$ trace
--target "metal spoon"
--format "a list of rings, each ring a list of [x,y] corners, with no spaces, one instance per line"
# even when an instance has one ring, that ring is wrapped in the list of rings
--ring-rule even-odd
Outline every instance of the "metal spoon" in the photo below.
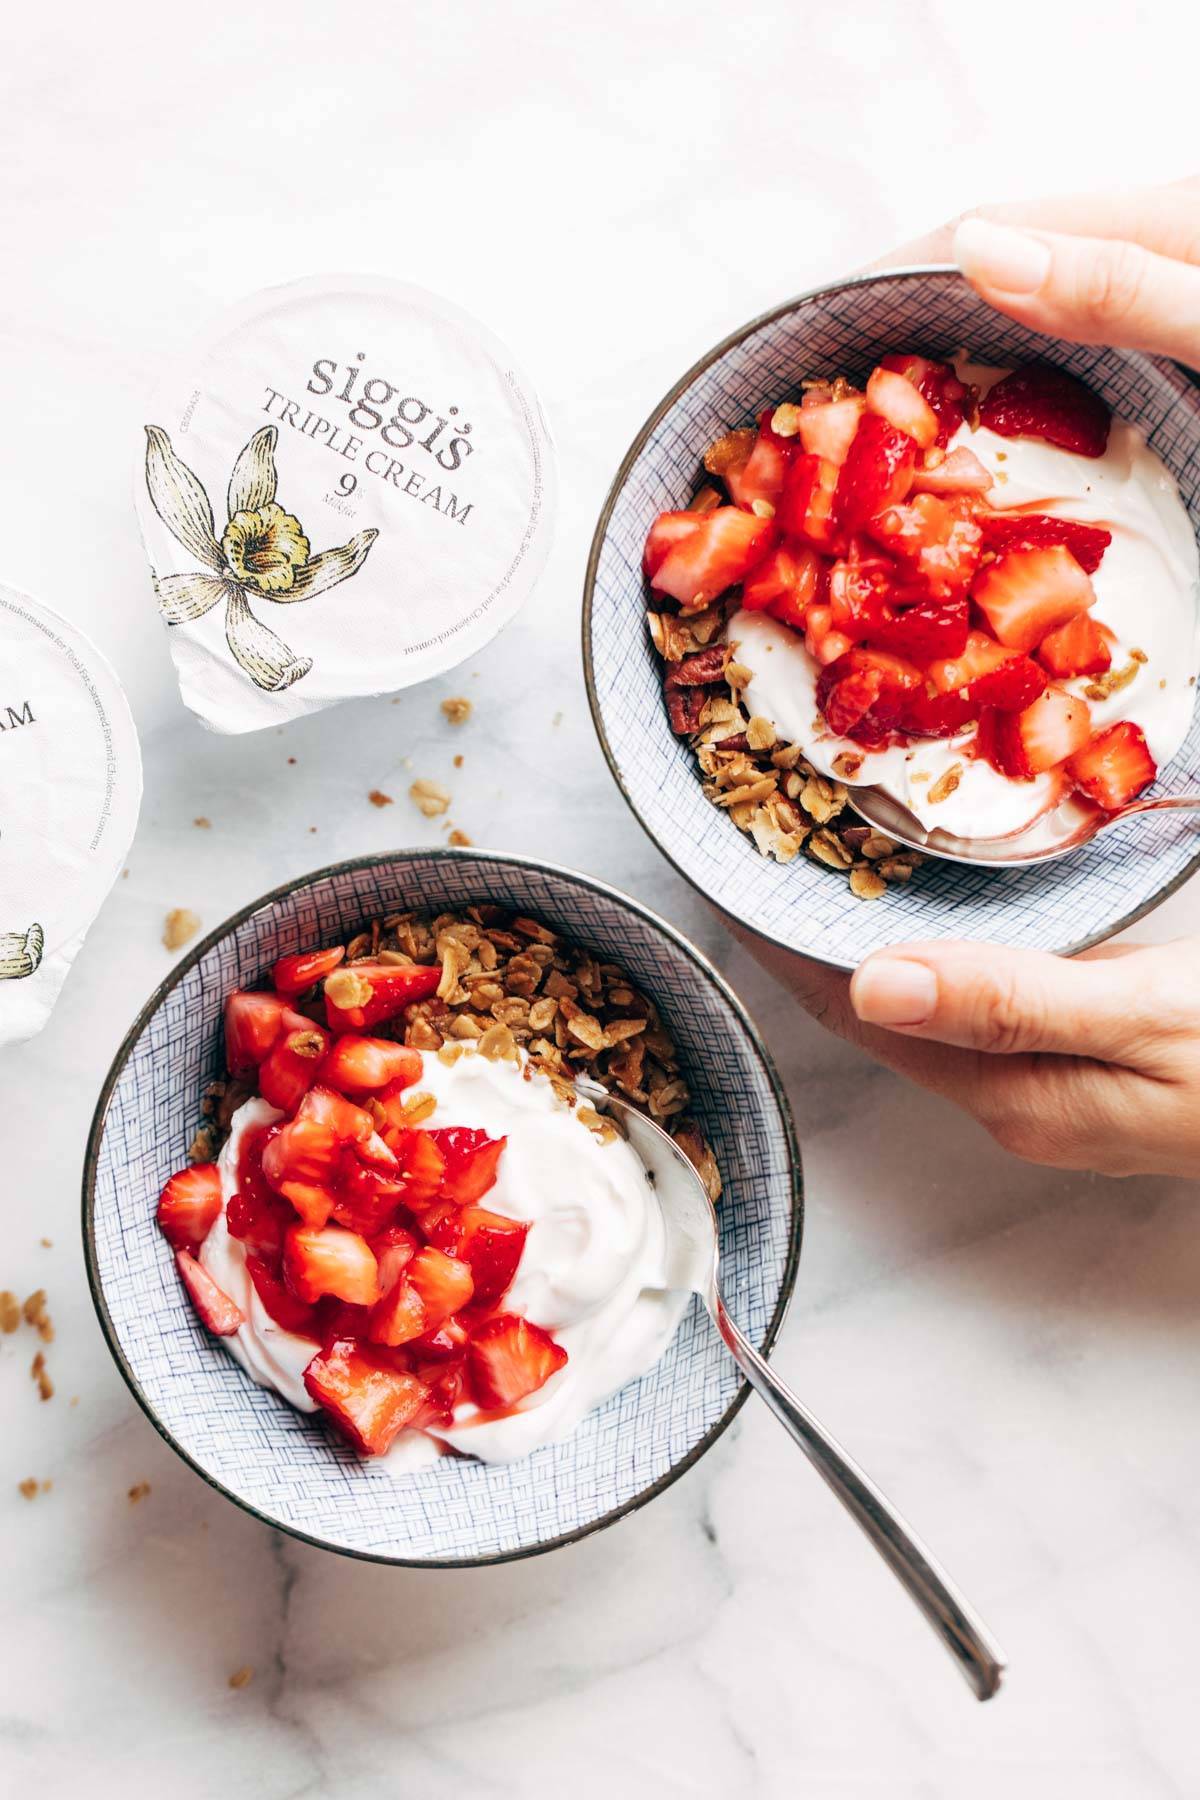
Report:
[[[1018,867],[1060,857],[1085,844],[1102,831],[1133,814],[1169,810],[1200,811],[1200,796],[1178,796],[1139,800],[1113,811],[1104,811],[1076,794],[1017,833],[991,839],[962,837],[939,828],[926,829],[902,803],[875,786],[852,788],[851,801],[855,811],[868,823],[904,845],[946,860],[999,867]]]
[[[1003,1652],[927,1549],[873,1483],[776,1374],[740,1331],[725,1307],[719,1284],[719,1242],[715,1210],[699,1175],[667,1133],[625,1101],[584,1078],[575,1085],[597,1109],[614,1117],[648,1173],[663,1211],[671,1254],[670,1285],[699,1293],[728,1350],[746,1377],[878,1550],[947,1647],[979,1700],[987,1700],[998,1691],[1006,1664]]]

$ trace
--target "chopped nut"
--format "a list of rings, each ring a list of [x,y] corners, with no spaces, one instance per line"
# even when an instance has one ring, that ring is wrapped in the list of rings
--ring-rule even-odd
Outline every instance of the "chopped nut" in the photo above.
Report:
[[[905,857],[888,857],[875,864],[876,872],[888,882],[902,884],[909,881],[913,872],[914,861]]]
[[[371,789],[366,797],[374,807],[381,809],[394,804],[393,797],[380,789]]]
[[[203,1163],[215,1160],[218,1148],[218,1137],[214,1126],[206,1124],[198,1128],[188,1148],[187,1159],[190,1163]]]
[[[401,1109],[406,1127],[412,1127],[421,1123],[433,1114],[437,1104],[435,1096],[427,1092],[420,1091],[405,1095],[401,1103]]]
[[[848,752],[843,752],[833,759],[833,767],[835,772],[846,779],[852,779],[862,767],[864,760],[862,756]]]
[[[325,995],[331,1004],[344,1010],[362,1007],[371,999],[373,990],[367,978],[355,972],[352,968],[343,967],[333,971],[325,980],[324,989]]]
[[[174,951],[190,940],[201,928],[201,920],[195,912],[186,908],[176,908],[168,913],[165,920],[162,942],[168,950]]]
[[[872,861],[891,855],[899,848],[898,844],[884,833],[871,830],[859,844],[862,856]]]
[[[867,863],[855,864],[850,870],[849,884],[852,891],[859,899],[876,899],[886,894],[887,884]]]
[[[31,1365],[31,1374],[38,1387],[40,1399],[47,1401],[54,1396],[54,1387],[47,1371],[45,1358],[43,1353],[39,1351],[35,1356]]]
[[[447,811],[451,802],[451,795],[438,784],[428,779],[418,779],[412,783],[409,789],[409,796],[420,812],[426,817],[431,818],[439,816]]]
[[[807,849],[810,855],[830,868],[844,870],[850,867],[854,859],[852,854],[841,842],[835,834],[827,829],[822,829],[815,832],[808,840]]]
[[[458,696],[445,699],[441,703],[441,710],[449,723],[457,726],[465,723],[471,715],[473,709],[471,701],[465,697]]]
[[[801,413],[801,407],[792,403],[783,403],[775,408],[770,422],[772,431],[779,437],[790,438],[798,435]]]
[[[1120,670],[1110,670],[1098,676],[1096,680],[1085,687],[1084,692],[1088,699],[1094,701],[1103,701],[1132,682],[1136,677],[1142,664],[1146,661],[1144,654],[1139,658],[1138,653],[1133,652],[1129,663]]]
[[[231,1689],[239,1690],[247,1686],[253,1678],[254,1672],[252,1666],[246,1665],[234,1671],[228,1678],[228,1685]]]
[[[772,749],[778,739],[773,722],[761,715],[755,715],[749,719],[746,730],[746,734],[749,750],[757,752]]]
[[[0,1333],[11,1334],[18,1329],[21,1319],[21,1306],[17,1296],[9,1290],[2,1290],[0,1294]]]
[[[54,1338],[54,1330],[52,1322],[46,1310],[46,1297],[44,1289],[38,1289],[23,1302],[22,1315],[25,1322],[36,1330],[39,1337],[45,1342],[52,1342]]]
[[[466,833],[456,827],[450,830],[448,841],[452,845],[458,847],[468,847],[472,846],[472,841]]]
[[[488,1028],[479,1039],[477,1047],[481,1054],[493,1061],[505,1060],[514,1062],[519,1061],[519,1051],[511,1032],[508,1027],[497,1023]]]
[[[937,780],[929,789],[927,797],[929,804],[938,804],[951,796],[957,789],[961,782],[964,770],[961,762],[954,762]]]

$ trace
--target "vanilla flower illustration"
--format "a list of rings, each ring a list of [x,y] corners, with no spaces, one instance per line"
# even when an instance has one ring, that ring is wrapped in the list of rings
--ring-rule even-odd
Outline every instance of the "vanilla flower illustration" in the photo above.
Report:
[[[237,663],[258,687],[274,693],[290,686],[310,672],[312,659],[298,656],[250,610],[251,599],[281,604],[308,601],[354,575],[364,562],[377,533],[373,528],[360,532],[342,546],[312,556],[310,542],[297,519],[276,503],[276,426],[258,429],[239,454],[230,477],[227,498],[228,522],[218,540],[211,503],[198,477],[177,455],[164,429],[147,425],[146,481],[152,504],[170,533],[205,569],[197,572],[154,577],[160,611],[170,625],[191,622],[224,603],[226,639]]]
[[[42,958],[44,947],[44,934],[41,926],[35,923],[25,931],[0,933],[0,981],[26,978],[36,972]]]

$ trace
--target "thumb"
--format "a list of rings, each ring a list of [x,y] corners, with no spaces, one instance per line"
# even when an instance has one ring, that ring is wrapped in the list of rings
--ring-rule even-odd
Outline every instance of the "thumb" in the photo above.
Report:
[[[1194,368],[1200,368],[1200,267],[1151,252],[1135,242],[1082,237],[1035,229],[1023,229],[972,216],[958,224],[953,243],[954,258],[971,284],[995,308],[1042,332],[1085,343],[1105,343],[1172,356]]]
[[[1118,957],[1069,961],[1051,954],[982,944],[944,942],[901,946],[874,953],[857,969],[851,984],[850,999],[859,1020],[903,1034],[990,1053],[1060,1053],[1148,1068],[1194,983],[1182,975],[1177,945],[1172,984],[1163,980],[1163,950],[1146,948]],[[1199,1013],[1187,1006],[1192,1031]]]

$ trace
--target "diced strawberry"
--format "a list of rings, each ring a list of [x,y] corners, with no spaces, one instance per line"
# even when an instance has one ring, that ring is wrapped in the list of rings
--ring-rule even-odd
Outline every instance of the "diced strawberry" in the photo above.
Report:
[[[831,605],[812,605],[807,610],[805,618],[805,646],[809,653],[823,666],[833,662],[848,652],[852,647],[851,640],[841,631],[833,628]]]
[[[466,1206],[477,1202],[495,1184],[500,1159],[508,1138],[492,1139],[482,1130],[462,1126],[430,1130],[427,1134],[440,1150],[445,1160],[445,1171],[441,1181],[441,1196],[458,1205]]]
[[[493,1305],[500,1300],[515,1278],[530,1226],[479,1207],[467,1206],[444,1221],[432,1234],[432,1240],[438,1248],[465,1261],[473,1273],[475,1303]]]
[[[700,514],[690,511],[663,512],[654,522],[648,535],[644,553],[643,566],[647,579],[652,581],[653,577],[671,549],[691,536],[700,524]]]
[[[870,522],[869,532],[895,559],[916,584],[934,599],[947,599],[966,593],[978,566],[984,541],[976,521],[952,503],[931,494],[919,494],[908,504],[888,508]]]
[[[220,1173],[215,1163],[202,1163],[185,1168],[170,1176],[162,1191],[156,1213],[158,1226],[173,1248],[195,1251],[207,1236],[220,1211],[221,1205]]]
[[[908,660],[919,664],[959,656],[966,647],[969,628],[969,609],[965,596],[950,600],[940,601],[927,600],[906,608],[869,626],[865,634],[869,642]]]
[[[568,1361],[566,1351],[543,1329],[525,1319],[512,1314],[498,1314],[483,1325],[473,1336],[467,1352],[468,1381],[477,1404],[485,1410],[507,1409],[541,1388]]]
[[[328,948],[296,953],[282,957],[272,966],[272,981],[277,993],[290,997],[298,996],[323,979],[343,961],[346,953],[344,945]]]
[[[368,1243],[358,1234],[336,1225],[317,1229],[298,1224],[288,1231],[284,1251],[284,1272],[291,1290],[302,1300],[312,1304],[326,1294],[356,1305],[372,1305],[379,1297],[377,1263]]]
[[[332,1215],[336,1222],[372,1240],[389,1227],[403,1198],[404,1189],[401,1181],[380,1170],[365,1165],[353,1147],[342,1150]]]
[[[1115,811],[1128,804],[1155,780],[1158,771],[1141,727],[1129,721],[1121,721],[1096,735],[1067,761],[1067,773],[1077,787],[1105,810]]]
[[[1099,566],[1113,534],[1106,528],[1045,514],[1013,512],[993,512],[982,510],[977,515],[986,549],[999,553],[1018,548],[1027,549],[1062,545],[1069,550],[1086,573],[1093,574]]]
[[[430,1379],[436,1366],[463,1357],[470,1335],[467,1324],[453,1315],[441,1322],[437,1329],[426,1334],[412,1345],[414,1367],[422,1379]]]
[[[243,1243],[248,1256],[252,1254],[272,1270],[281,1268],[283,1244],[287,1229],[295,1222],[294,1212],[289,1203],[270,1189],[265,1181],[261,1180],[252,1185],[243,1184],[231,1197],[227,1205],[225,1219],[229,1233]]]
[[[800,629],[808,605],[817,598],[822,570],[820,557],[809,547],[792,543],[779,545],[746,576],[742,592],[742,607],[750,611],[770,609],[773,615]]]
[[[965,691],[938,692],[923,688],[907,697],[900,719],[900,728],[906,735],[937,738],[956,736],[979,716],[980,710]]]
[[[1003,713],[1024,711],[1042,694],[1047,685],[1046,675],[1029,657],[1019,653],[1008,658],[992,670],[977,677],[968,688],[969,697],[980,709],[987,708]]]
[[[374,1122],[371,1114],[342,1095],[323,1085],[314,1085],[305,1096],[298,1111],[297,1119],[308,1120],[328,1128],[341,1143],[365,1144],[374,1134]]]
[[[367,1339],[371,1307],[348,1303],[333,1296],[324,1296],[313,1308],[318,1330],[319,1340],[326,1350],[340,1339]],[[400,1361],[393,1365],[406,1370],[409,1364]]]
[[[889,617],[888,599],[891,594],[895,571],[886,559],[854,539],[846,556],[832,563],[829,574],[829,596],[834,628],[844,633],[852,642],[867,636],[872,628]]]
[[[868,381],[866,392],[867,408],[913,440],[925,450],[934,444],[938,436],[939,424],[937,417],[916,386],[903,375],[880,366],[873,371]]]
[[[224,1011],[224,1028],[227,1066],[230,1074],[241,1080],[251,1078],[269,1053],[280,1033],[285,1017],[291,1010],[286,999],[277,994],[234,990],[226,999]]]
[[[298,1299],[267,1262],[249,1252],[246,1257],[246,1267],[260,1301],[271,1318],[284,1330],[319,1340],[320,1334],[316,1312],[312,1306]]]
[[[784,486],[775,521],[784,533],[801,539],[820,550],[829,550],[833,537],[833,508],[839,482],[839,466],[827,459],[806,453],[793,458],[785,476]]]
[[[198,1315],[209,1331],[219,1336],[234,1335],[244,1321],[244,1316],[239,1307],[217,1285],[209,1273],[187,1249],[176,1249],[175,1258],[178,1271]]]
[[[441,979],[441,964],[403,966],[362,961],[336,970],[325,982],[324,995],[327,1025],[335,1032],[359,1032],[397,1016],[409,1005],[435,995]]]
[[[845,536],[859,531],[880,512],[903,501],[909,492],[915,467],[917,447],[914,440],[875,413],[864,414],[841,471],[837,485],[834,513],[836,527]]]
[[[984,397],[979,408],[979,424],[1006,438],[1036,438],[1068,451],[1094,459],[1105,454],[1112,416],[1102,400],[1081,383],[1059,369],[1038,363],[1022,366],[997,382]]]
[[[420,1078],[422,1067],[421,1052],[394,1041],[346,1033],[337,1037],[329,1054],[322,1072],[322,1081],[345,1094],[369,1093],[392,1084],[410,1086]]]
[[[397,1134],[396,1150],[403,1174],[404,1188],[404,1204],[420,1212],[438,1197],[446,1170],[446,1159],[430,1132],[417,1129],[406,1129]]]
[[[453,1313],[457,1312],[471,1300],[474,1284],[471,1267],[465,1262],[428,1245],[417,1252],[404,1272],[402,1279],[412,1285],[423,1301],[427,1329],[434,1329]]]
[[[395,1368],[381,1356],[354,1342],[340,1341],[332,1344],[312,1360],[304,1374],[305,1386],[312,1397],[362,1454],[385,1455],[400,1431],[420,1410],[429,1393],[426,1385],[413,1376]]]
[[[897,726],[909,696],[923,688],[923,677],[917,667],[878,649],[855,648],[822,670],[817,687],[817,704],[836,735],[848,736],[869,749],[885,743]]]
[[[371,1247],[377,1259],[379,1285],[382,1293],[387,1293],[393,1287],[419,1247],[418,1239],[411,1232],[400,1226],[391,1226],[372,1241]]]
[[[702,517],[694,532],[673,546],[655,572],[651,582],[654,589],[675,599],[687,610],[705,606],[739,582],[769,550],[777,535],[775,522],[733,506],[717,508]]]
[[[971,592],[998,641],[1010,647],[1029,652],[1057,627],[1092,605],[1096,596],[1090,580],[1070,551],[1060,545],[1009,551],[985,568],[977,579]]]
[[[374,1342],[394,1348],[420,1337],[428,1329],[423,1299],[410,1280],[407,1270],[371,1309],[368,1327],[368,1337]]]
[[[974,453],[965,446],[957,446],[932,466],[919,465],[914,474],[913,493],[984,495],[993,487],[994,477]]]
[[[1112,659],[1111,648],[1112,634],[1096,621],[1090,612],[1078,614],[1044,638],[1037,652],[1040,661],[1056,678],[1065,679],[1085,674],[1102,673],[1110,668]]]
[[[729,469],[725,478],[734,502],[742,508],[752,509],[756,501],[775,507],[781,494],[787,464],[794,450],[794,444],[776,435],[769,425],[773,409],[768,409],[759,419],[759,430],[749,457],[745,464]]]
[[[963,422],[970,390],[958,377],[952,365],[905,353],[893,353],[881,358],[880,367],[904,375],[917,389],[936,416],[938,423],[937,443],[944,447]]]
[[[1001,772],[1015,779],[1029,779],[1066,761],[1087,743],[1090,735],[1090,712],[1086,703],[1058,686],[1048,686],[1040,697],[1024,711],[995,713],[995,734],[992,759]]]
[[[309,1223],[323,1223],[333,1206],[332,1186],[339,1173],[341,1142],[329,1126],[312,1119],[299,1116],[271,1135],[263,1149],[262,1166],[265,1179],[275,1191],[285,1195]]]
[[[798,437],[805,453],[816,456],[838,469],[844,463],[859,426],[866,402],[861,394],[802,408],[797,421]]]
[[[984,632],[970,631],[963,651],[953,658],[931,662],[927,673],[938,694],[959,694],[971,702],[974,717],[984,708],[1022,710],[1035,700],[1046,685],[1045,675],[1027,656],[998,644]]]
[[[448,1367],[442,1366],[442,1360],[436,1357],[416,1370],[418,1378],[427,1382],[429,1390],[426,1400],[411,1422],[412,1428],[419,1430],[450,1425],[463,1388],[462,1356]],[[417,1355],[427,1340],[423,1340],[412,1347],[412,1354]],[[444,1326],[436,1335],[440,1338],[446,1330]]]
[[[260,1094],[272,1105],[289,1114],[294,1113],[306,1093],[322,1073],[322,1063],[329,1041],[328,1035],[317,1026],[303,1020],[298,1027],[285,1030],[259,1068],[258,1083]]]
[[[969,632],[967,642],[962,652],[952,659],[933,661],[928,670],[929,677],[938,693],[944,693],[969,689],[981,678],[1012,659],[1015,652],[998,644],[987,633],[974,630]]]

